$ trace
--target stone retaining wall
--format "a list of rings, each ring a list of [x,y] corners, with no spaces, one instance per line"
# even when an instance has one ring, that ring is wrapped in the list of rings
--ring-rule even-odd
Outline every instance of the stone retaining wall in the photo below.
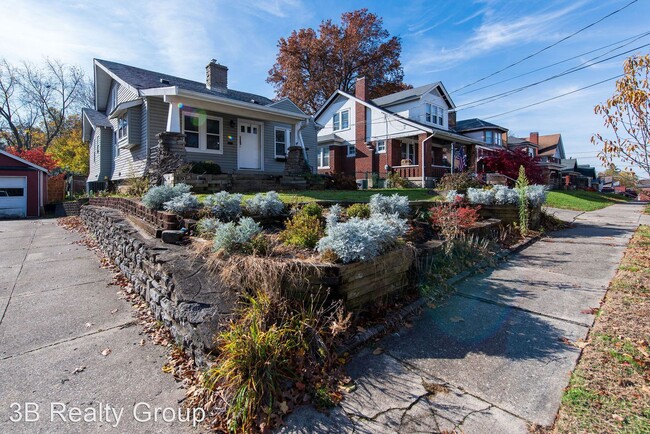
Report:
[[[174,230],[179,228],[179,219],[176,214],[154,210],[148,208],[138,201],[132,199],[117,197],[93,197],[89,199],[89,204],[94,206],[111,208],[116,209],[128,215],[139,218],[151,225],[156,229],[165,230]]]
[[[215,277],[208,273],[205,263],[199,258],[194,257],[187,247],[164,244],[158,239],[145,239],[135,227],[131,225],[122,213],[114,209],[99,207],[90,205],[81,208],[81,217],[85,226],[95,239],[104,253],[115,263],[141,296],[145,299],[155,317],[167,326],[178,343],[193,353],[198,363],[205,364],[207,354],[214,349],[214,337],[220,326],[234,311],[238,296],[226,287]]]

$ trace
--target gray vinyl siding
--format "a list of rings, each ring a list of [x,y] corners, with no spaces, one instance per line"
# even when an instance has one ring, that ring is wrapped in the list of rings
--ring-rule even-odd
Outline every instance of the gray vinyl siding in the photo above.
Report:
[[[237,170],[237,145],[238,141],[237,130],[237,123],[238,117],[233,115],[223,113],[211,112],[206,112],[207,115],[222,118],[222,123],[223,135],[222,140],[223,154],[189,151],[186,154],[186,160],[190,162],[206,161],[210,161],[218,164],[224,173],[231,173]],[[229,136],[234,139],[228,140]],[[230,126],[232,122],[235,126]]]
[[[269,121],[264,121],[264,172],[267,173],[274,173],[281,174],[284,172],[285,164],[285,160],[275,160],[275,128],[289,129],[289,136],[288,140],[289,146],[295,143],[296,139],[294,136],[294,132],[293,125],[289,124]]]
[[[113,156],[114,156],[111,177],[112,180],[120,180],[132,177],[138,177],[143,175],[146,164],[147,156],[147,148],[145,143],[138,143],[130,149],[119,149],[119,155],[114,143]],[[138,142],[141,136],[142,126],[142,106],[131,107],[127,112],[128,120],[128,130],[127,139],[121,139],[119,143],[123,143],[126,140],[131,140],[131,131],[134,131],[133,140]],[[138,97],[127,88],[119,85],[117,97],[117,104],[127,101],[132,101]],[[117,130],[117,119],[110,119],[113,129]]]
[[[112,129],[99,127],[94,130],[92,136],[90,144],[90,164],[88,182],[100,181],[104,181],[104,178],[111,175],[112,161]]]
[[[307,160],[312,170],[312,172],[317,173],[317,131],[315,123],[312,118],[308,122],[307,126],[302,129],[301,133],[306,151],[307,156]]]
[[[127,109],[127,115],[128,127],[127,136],[128,142],[133,145],[139,145],[143,143],[141,140],[142,122],[142,106],[137,106]]]
[[[147,114],[146,119],[147,125],[143,130],[147,129],[146,134],[149,149],[157,145],[158,141],[156,135],[167,130],[166,129],[168,112],[168,104],[164,102],[161,97],[146,97]]]

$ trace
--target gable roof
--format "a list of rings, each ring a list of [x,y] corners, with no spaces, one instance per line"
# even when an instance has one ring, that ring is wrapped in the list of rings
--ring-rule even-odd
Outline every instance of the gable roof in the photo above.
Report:
[[[575,171],[577,172],[578,165],[577,164],[577,159],[561,159],[561,162],[562,166],[561,171]]]
[[[109,120],[107,116],[95,110],[87,108],[82,108],[82,115],[86,118],[93,128],[102,127],[108,128],[112,128],[112,125]]]
[[[323,105],[314,115],[313,118],[317,124],[319,118],[329,105],[333,103],[337,97],[341,96],[347,99],[351,99],[369,108],[378,110],[383,113],[392,117],[398,121],[425,132],[432,133],[440,133],[450,139],[458,141],[462,143],[484,144],[484,142],[446,130],[430,125],[421,123],[395,113],[386,108],[377,105],[372,102],[362,100],[341,90],[336,90]]]
[[[0,149],[0,154],[8,157],[38,170],[45,172],[45,173],[49,173],[50,172],[46,169],[31,162]]]
[[[437,82],[424,85],[415,88],[409,89],[374,99],[370,102],[378,106],[385,107],[393,105],[418,99],[435,88],[439,88],[440,93],[442,97],[448,104],[448,108],[453,109],[455,106],[448,93],[441,82]]]
[[[228,89],[224,91],[212,90],[207,88],[205,82],[200,82],[148,70],[110,61],[95,58],[94,63],[115,79],[133,90],[138,94],[143,90],[148,89],[165,88],[174,86],[178,88],[208,95],[211,95],[243,102],[253,102],[265,106],[273,104],[272,100],[264,96],[232,89]]]
[[[558,149],[559,151],[559,157],[564,160],[565,154],[561,136],[560,132],[555,134],[545,135],[538,135],[539,150],[538,155],[543,156],[553,156]],[[527,139],[530,140],[530,137]]]
[[[495,129],[499,130],[503,132],[509,131],[505,128],[477,118],[473,118],[471,119],[457,121],[456,126],[452,129],[458,132],[466,132],[478,130],[491,129]]]
[[[526,139],[520,138],[513,136],[508,136],[507,139],[507,143],[508,145],[517,146],[526,146],[539,147],[536,144]]]

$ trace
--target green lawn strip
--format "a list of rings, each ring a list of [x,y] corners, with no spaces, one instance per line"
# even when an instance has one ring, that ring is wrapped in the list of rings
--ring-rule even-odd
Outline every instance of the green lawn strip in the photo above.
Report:
[[[410,201],[432,201],[441,200],[442,196],[437,196],[427,193],[431,190],[417,188],[411,189],[376,189],[349,191],[343,190],[309,190],[292,193],[287,192],[279,193],[280,199],[287,204],[295,203],[320,201],[347,202],[368,202],[373,194],[392,195],[396,193],[400,195],[408,196]],[[255,193],[243,194],[245,200],[253,197]],[[197,196],[201,202],[208,194],[198,194]]]
[[[623,196],[614,194],[606,194],[588,191],[577,190],[575,191],[551,191],[548,193],[546,205],[550,207],[575,210],[580,211],[592,211],[604,208],[613,204],[626,202],[629,200]]]

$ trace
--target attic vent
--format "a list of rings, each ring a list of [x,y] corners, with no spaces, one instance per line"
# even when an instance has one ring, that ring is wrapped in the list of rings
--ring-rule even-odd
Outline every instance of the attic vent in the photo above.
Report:
[[[252,99],[249,101],[254,104],[260,104],[260,102],[258,100]]]
[[[167,85],[171,84],[170,83],[169,80],[162,78],[160,78],[160,83]]]

